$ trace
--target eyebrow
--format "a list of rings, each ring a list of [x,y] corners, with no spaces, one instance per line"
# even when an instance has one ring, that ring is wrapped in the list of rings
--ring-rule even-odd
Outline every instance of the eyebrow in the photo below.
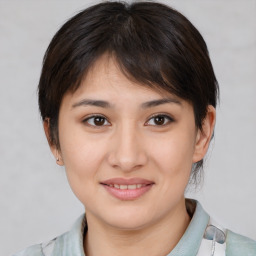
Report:
[[[95,106],[105,108],[109,108],[113,107],[109,102],[100,100],[82,99],[84,100],[79,101],[79,102],[72,105],[72,109],[73,108],[81,106]]]
[[[174,103],[180,105],[181,105],[181,102],[179,100],[172,98],[164,98],[162,99],[154,100],[146,102],[145,102],[140,106],[145,109],[146,108],[148,108],[158,106],[164,104],[170,103]]]
[[[112,108],[115,106],[106,101],[101,100],[85,99],[84,99],[72,105],[72,109],[73,108],[81,106],[95,106],[103,108]],[[174,103],[180,105],[182,105],[180,101],[176,99],[172,98],[164,98],[162,99],[154,100],[142,103],[140,107],[144,109],[149,108],[157,106],[164,104],[170,103]]]

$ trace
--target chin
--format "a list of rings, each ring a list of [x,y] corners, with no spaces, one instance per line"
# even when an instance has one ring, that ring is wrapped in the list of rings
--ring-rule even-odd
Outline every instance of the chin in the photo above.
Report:
[[[150,222],[145,219],[145,217],[140,218],[136,218],[132,217],[131,218],[125,219],[124,218],[120,219],[116,219],[112,221],[109,223],[113,228],[125,231],[134,231],[142,229],[146,227]]]
[[[114,228],[122,230],[138,230],[148,225],[152,222],[153,216],[149,216],[150,211],[144,211],[146,210],[141,211],[138,209],[120,209],[114,212],[112,211],[108,213],[106,211],[105,214],[102,218],[103,221]]]

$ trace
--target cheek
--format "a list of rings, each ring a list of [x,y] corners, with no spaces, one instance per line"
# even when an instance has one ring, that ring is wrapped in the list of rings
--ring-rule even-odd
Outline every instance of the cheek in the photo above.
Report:
[[[65,150],[64,157],[65,168],[68,181],[73,192],[80,201],[85,206],[92,204],[94,204],[92,195],[97,193],[97,184],[99,180],[98,175],[98,171],[100,168],[100,164],[102,161],[101,156],[101,152],[95,148],[93,144],[87,144],[87,146],[81,145],[78,151],[74,150]]]
[[[159,159],[158,163],[162,165],[167,167],[167,169],[172,169],[172,167],[176,167],[175,169],[180,169],[177,167],[189,166],[193,165],[192,164],[192,160],[194,151],[194,141],[192,137],[184,135],[185,134],[179,133],[181,134],[177,133],[169,136],[167,134],[166,138],[161,140],[161,143],[154,143],[154,147],[152,147],[152,153],[150,153],[156,157],[153,158],[158,159]]]
[[[154,146],[151,151],[151,155],[154,160],[155,165],[157,165],[157,169],[163,173],[162,178],[166,179],[166,183],[168,182],[172,182],[174,186],[184,183],[185,187],[188,181],[190,174],[193,162],[194,145],[194,141],[193,134],[188,132],[186,133],[182,132],[182,128],[180,130],[174,133],[166,134],[166,137],[161,139],[161,143],[155,141]]]
[[[93,166],[97,164],[98,160],[101,156],[102,147],[102,143],[97,137],[97,135],[93,136],[88,135],[84,130],[82,125],[78,124],[75,122],[68,122],[64,119],[61,124],[61,121],[59,127],[59,132],[60,144],[61,152],[66,170],[70,172],[75,172],[83,174],[94,170]]]
[[[158,147],[158,153],[157,153],[157,148],[155,148],[158,159],[157,163],[157,169],[162,173],[158,177],[158,183],[161,184],[161,194],[165,196],[165,201],[171,202],[178,202],[184,195],[185,190],[189,181],[192,165],[192,150],[187,148],[189,147],[186,143],[182,143],[175,138],[175,139],[166,142],[162,145]]]
[[[64,129],[60,131],[60,140],[61,152],[65,167],[67,177],[71,188],[80,201],[85,201],[84,198],[90,197],[92,192],[95,188],[94,186],[98,181],[98,171],[102,162],[104,158],[104,151],[105,151],[103,143],[91,138],[84,133],[74,129]],[[73,131],[72,133],[67,130]]]
[[[84,179],[89,176],[96,176],[98,170],[100,165],[104,158],[104,150],[102,146],[97,143],[91,142],[87,140],[84,144],[81,139],[76,142],[74,139],[71,143],[67,143],[64,148],[63,146],[62,152],[63,160],[65,165],[66,171],[70,175],[78,176],[79,179]]]

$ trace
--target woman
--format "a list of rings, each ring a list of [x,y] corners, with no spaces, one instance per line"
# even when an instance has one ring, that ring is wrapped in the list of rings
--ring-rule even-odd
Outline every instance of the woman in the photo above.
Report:
[[[83,11],[64,24],[54,37],[50,44],[45,56],[39,86],[39,104],[46,135],[57,164],[65,166],[68,179],[73,192],[86,208],[86,215],[81,216],[70,231],[46,243],[31,247],[16,255],[88,255],[171,255],[256,255],[256,242],[236,234],[217,225],[196,201],[184,198],[184,192],[190,180],[195,181],[200,177],[200,169],[213,134],[216,116],[215,110],[218,94],[218,86],[204,40],[198,31],[186,18],[176,11],[162,4],[150,2],[135,3],[130,5],[117,2],[107,2],[90,7]]]

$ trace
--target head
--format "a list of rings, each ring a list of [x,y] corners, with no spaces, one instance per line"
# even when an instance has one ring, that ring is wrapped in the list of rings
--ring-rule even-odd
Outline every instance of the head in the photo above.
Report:
[[[207,135],[211,137],[215,119],[214,110],[216,106],[218,91],[218,86],[209,56],[206,44],[199,32],[182,14],[162,4],[150,2],[140,2],[129,4],[118,2],[105,2],[89,8],[79,13],[64,24],[53,38],[46,52],[39,84],[39,106],[50,146],[62,159],[62,164],[66,165],[64,149],[65,143],[61,141],[65,136],[61,133],[66,129],[62,127],[67,123],[64,118],[69,102],[76,106],[74,99],[78,100],[80,96],[95,93],[95,95],[109,95],[108,101],[121,107],[122,105],[111,92],[118,90],[121,100],[127,100],[129,105],[140,103],[147,98],[170,96],[176,101],[191,109],[193,123],[188,123],[183,126],[190,125],[196,140],[198,134],[205,134],[204,125],[206,118],[210,119],[210,129],[206,129]],[[194,158],[189,173],[195,178],[203,164],[203,157],[207,150],[209,138],[201,155]],[[108,82],[102,87],[97,87],[97,81],[102,83],[107,76]],[[129,93],[133,93],[135,101],[129,97]],[[122,85],[117,89],[118,80]],[[132,111],[124,107],[122,111]],[[155,143],[151,140],[151,147]],[[180,134],[181,138],[186,138]],[[94,138],[94,142],[98,140]]]

